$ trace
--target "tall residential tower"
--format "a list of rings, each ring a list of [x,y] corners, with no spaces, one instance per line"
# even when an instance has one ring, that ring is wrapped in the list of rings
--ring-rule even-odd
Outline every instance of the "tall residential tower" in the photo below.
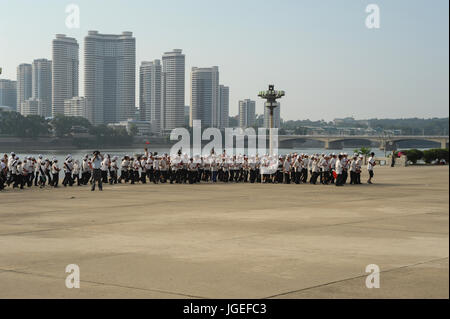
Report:
[[[219,126],[221,129],[226,128],[229,126],[229,87],[220,84],[219,89],[219,95],[220,121]]]
[[[42,112],[43,117],[51,117],[52,113],[52,62],[46,59],[37,59],[33,61],[32,68],[32,97],[39,100],[41,104]]]
[[[136,48],[136,42],[131,32],[124,32],[119,35],[105,34],[101,34],[96,31],[89,31],[85,38],[84,57],[85,61],[84,70],[85,74],[84,81],[84,89],[85,97],[92,106],[91,117],[90,119],[93,124],[102,124],[115,123],[129,119],[134,117],[136,109],[135,104]]]
[[[140,79],[139,100],[141,121],[146,121],[151,123],[151,131],[154,133],[161,133],[161,65],[160,60],[155,60],[151,62],[142,61],[140,68],[139,74]]]
[[[191,73],[191,97],[190,126],[193,126],[193,120],[201,120],[204,127],[220,127],[220,109],[219,105],[220,101],[219,92],[219,71],[217,65],[210,68],[201,68],[193,67]]]
[[[246,100],[239,101],[239,125],[241,128],[245,128],[254,126],[256,121],[255,106],[256,102],[249,99],[244,99]]]
[[[0,79],[0,106],[8,106],[11,110],[15,111],[17,108],[17,82],[15,81],[10,80],[6,79]]]
[[[27,64],[23,63],[25,64],[20,64],[17,68],[17,112],[22,113],[21,107],[23,102],[32,97],[32,68],[31,64]]]
[[[173,51],[164,53],[162,60],[162,75],[161,84],[162,88],[161,93],[161,127],[163,131],[167,132],[175,128],[183,127],[184,125],[185,88],[185,55],[183,54],[181,49],[174,49]]]
[[[52,116],[59,114],[64,114],[64,101],[73,97],[78,96],[79,88],[78,84],[79,78],[79,46],[76,39],[68,37],[62,34],[57,34],[55,39],[53,40],[52,57]]]

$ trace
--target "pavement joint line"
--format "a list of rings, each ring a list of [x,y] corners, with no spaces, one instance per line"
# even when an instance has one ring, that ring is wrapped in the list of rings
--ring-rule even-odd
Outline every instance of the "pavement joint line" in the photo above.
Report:
[[[153,292],[175,295],[194,298],[201,299],[209,299],[204,297],[175,292],[165,291],[166,290],[153,289],[137,287],[109,283],[92,281],[88,280],[80,280],[80,282],[88,283],[93,284],[105,286],[116,287],[122,288],[139,290]],[[43,274],[39,274],[30,272],[14,270],[8,270],[0,269],[0,270],[4,270],[1,273],[7,272],[25,275],[29,275],[39,277],[55,279],[65,279],[60,277]]]
[[[361,275],[343,279],[339,280],[331,281],[326,283],[308,287],[300,289],[282,293],[262,298],[263,299],[270,299],[287,295],[313,289],[331,285],[356,279],[367,277],[367,274],[363,274],[365,275]],[[444,260],[449,258],[447,255],[446,257],[442,257],[429,260],[412,264],[402,266],[385,270],[380,271],[380,274],[394,271],[411,267],[414,267],[420,265],[434,262]]]

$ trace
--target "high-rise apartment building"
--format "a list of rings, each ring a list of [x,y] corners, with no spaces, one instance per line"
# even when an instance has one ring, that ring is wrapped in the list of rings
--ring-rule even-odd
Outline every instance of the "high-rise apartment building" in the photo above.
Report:
[[[201,68],[193,67],[191,73],[191,101],[190,122],[190,126],[192,126],[194,120],[201,120],[203,127],[220,127],[220,109],[219,105],[220,101],[219,92],[219,71],[217,65],[210,68]]]
[[[151,131],[154,133],[161,133],[161,68],[162,70],[160,60],[155,60],[151,62],[142,62],[139,70],[140,76],[139,102],[140,110],[140,116],[142,121],[150,122],[151,126]]]
[[[79,89],[79,46],[76,39],[61,34],[57,34],[52,44],[52,116],[59,114],[64,114],[64,101],[78,95]]]
[[[256,118],[255,109],[256,102],[249,99],[244,99],[246,100],[239,101],[239,125],[242,129],[243,128],[251,127],[255,125]]]
[[[172,51],[164,53],[162,58],[161,101],[161,125],[162,131],[169,132],[175,128],[183,127],[184,125],[185,88],[185,56],[180,48]]]
[[[17,82],[15,81],[10,80],[6,79],[0,79],[0,106],[7,106],[13,111],[17,110]]]
[[[52,62],[46,59],[37,59],[33,61],[32,68],[32,98],[40,100],[42,111],[42,115],[45,117],[51,117],[52,113]]]
[[[25,64],[20,64],[17,68],[17,111],[22,114],[21,107],[23,102],[32,97],[32,68],[31,64],[27,64],[23,63]]]
[[[229,125],[229,87],[220,84],[219,89],[219,106],[220,120],[219,127],[222,128],[227,128]]]
[[[134,117],[136,112],[135,99],[136,55],[136,41],[131,32],[124,32],[120,35],[106,34],[101,34],[96,31],[89,31],[85,38],[84,57],[84,95],[92,104],[92,124],[104,124],[120,122]]]

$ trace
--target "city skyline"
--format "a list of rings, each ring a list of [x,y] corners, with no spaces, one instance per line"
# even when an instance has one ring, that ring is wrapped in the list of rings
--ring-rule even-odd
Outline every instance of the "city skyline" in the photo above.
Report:
[[[84,50],[83,39],[88,30],[96,30],[113,35],[129,29],[136,38],[136,73],[142,61],[153,60],[172,48],[182,48],[186,56],[186,70],[196,65],[218,65],[221,70],[221,80],[231,87],[230,98],[230,115],[238,114],[238,101],[246,97],[256,99],[256,113],[263,114],[263,103],[256,98],[257,92],[272,82],[287,92],[283,104],[282,117],[286,120],[309,119],[316,120],[350,116],[358,118],[448,117],[448,2],[440,1],[434,6],[427,6],[425,1],[377,1],[381,11],[381,28],[376,30],[367,29],[364,24],[366,2],[356,1],[344,7],[326,0],[316,7],[304,2],[285,1],[282,5],[257,3],[253,1],[241,1],[238,12],[233,12],[236,2],[209,6],[203,1],[190,4],[179,2],[173,10],[163,3],[152,3],[152,12],[156,12],[152,19],[145,19],[143,13],[148,6],[145,2],[137,1],[131,6],[123,6],[123,1],[110,1],[108,8],[109,18],[96,14],[102,10],[102,4],[76,1],[80,8],[80,29],[68,29],[65,25],[65,4],[43,0],[52,5],[38,5],[30,1],[1,3],[3,11],[11,13],[0,20],[0,37],[9,49],[0,51],[0,61],[3,73],[0,78],[15,80],[15,68],[22,63],[30,63],[37,58],[51,59],[50,40],[59,32],[76,39],[80,46],[79,50]],[[18,23],[10,18],[20,12],[31,23],[39,18],[40,28],[14,28]],[[264,12],[277,7],[278,25],[264,25]],[[189,19],[201,17],[209,28],[191,26],[187,23]],[[263,42],[266,37],[277,38],[278,47],[269,50]],[[43,7],[51,18],[41,21],[40,13]],[[188,105],[190,90],[187,86],[184,99]],[[250,13],[251,17],[246,21],[238,19]],[[207,42],[203,40],[215,33],[216,37]],[[78,95],[86,95],[82,84]],[[84,59],[80,59],[80,70],[84,69]],[[84,74],[80,71],[80,83],[84,83]],[[186,72],[185,80],[188,84],[190,73]],[[26,36],[28,41],[14,41]],[[159,24],[165,27],[153,31]],[[136,88],[136,107],[139,102]],[[311,16],[323,17],[315,21]]]

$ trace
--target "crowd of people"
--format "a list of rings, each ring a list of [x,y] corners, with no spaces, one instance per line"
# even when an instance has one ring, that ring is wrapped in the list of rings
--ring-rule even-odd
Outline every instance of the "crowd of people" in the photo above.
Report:
[[[19,158],[13,151],[10,155],[6,154],[0,160],[0,190],[8,187],[24,189],[24,187],[59,187],[61,176],[63,187],[90,185],[93,192],[98,184],[99,191],[103,189],[103,184],[138,183],[163,183],[192,184],[205,182],[214,183],[272,183],[299,184],[303,183],[316,184],[333,184],[337,186],[342,186],[347,183],[352,184],[361,184],[361,174],[364,156],[357,154],[349,155],[345,153],[335,154],[315,154],[311,155],[294,153],[282,156],[256,156],[236,155],[230,156],[224,151],[217,155],[213,149],[208,156],[197,156],[191,157],[180,151],[174,155],[151,153],[146,148],[144,154],[131,156],[125,156],[121,158],[107,154],[103,155],[97,150],[90,157],[87,153],[80,161],[68,155],[63,163],[59,163],[56,158],[49,159],[40,155],[36,158],[30,156]],[[372,184],[373,170],[375,163],[373,152],[366,163],[369,176],[367,183]]]

